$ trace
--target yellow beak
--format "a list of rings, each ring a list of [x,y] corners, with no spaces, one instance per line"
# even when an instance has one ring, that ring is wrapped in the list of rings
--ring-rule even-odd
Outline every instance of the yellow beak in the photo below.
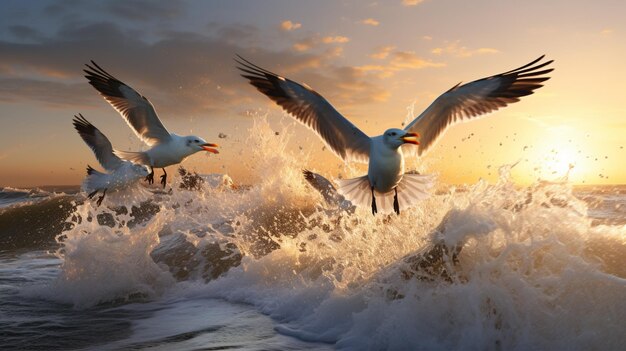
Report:
[[[401,138],[405,143],[409,143],[413,144],[418,145],[420,144],[418,140],[416,139],[419,137],[419,133],[409,132],[402,137]]]
[[[210,152],[216,154],[220,153],[219,152],[219,151],[213,148],[218,147],[218,145],[217,144],[209,143],[205,143],[207,144],[202,144],[201,146],[205,151]]]

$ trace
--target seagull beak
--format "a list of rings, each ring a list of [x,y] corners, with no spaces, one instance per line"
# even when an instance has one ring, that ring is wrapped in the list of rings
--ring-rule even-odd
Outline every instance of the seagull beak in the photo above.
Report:
[[[400,138],[406,143],[410,143],[413,144],[418,145],[420,144],[418,140],[417,141],[417,137],[419,137],[419,133],[409,132]]]
[[[219,152],[219,151],[213,148],[218,147],[218,145],[216,144],[210,143],[206,143],[201,145],[200,145],[205,151],[210,152],[216,154],[220,153]]]

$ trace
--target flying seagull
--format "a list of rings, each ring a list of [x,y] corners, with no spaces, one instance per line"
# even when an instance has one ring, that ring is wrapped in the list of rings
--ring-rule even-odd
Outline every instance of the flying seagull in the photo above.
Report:
[[[404,173],[404,158],[401,147],[405,144],[416,144],[419,156],[427,151],[448,126],[456,122],[485,114],[518,101],[523,96],[529,95],[542,86],[552,68],[544,68],[554,61],[540,62],[544,56],[516,69],[462,85],[458,84],[440,96],[421,114],[403,129],[392,128],[385,131],[382,135],[369,137],[338,112],[333,106],[318,93],[305,84],[301,84],[273,73],[237,55],[238,68],[251,85],[274,101],[295,118],[316,132],[336,154],[345,161],[369,162],[368,174],[357,178],[338,181],[339,192],[354,204],[362,206],[371,204],[372,214],[378,213],[377,196],[383,212],[390,212],[393,202],[393,211],[399,214],[401,208],[409,207],[418,200],[426,197],[433,178],[424,175]]]
[[[165,187],[167,175],[164,167],[180,163],[187,157],[199,151],[205,151],[217,154],[217,144],[209,143],[197,136],[180,136],[169,132],[163,125],[150,101],[132,88],[109,74],[93,61],[90,61],[92,65],[86,64],[85,75],[89,82],[116,111],[120,113],[139,138],[151,148],[142,152],[130,152],[115,150],[115,154],[124,159],[150,167],[150,174],[145,178],[151,185],[154,181],[154,167],[162,168],[161,184]]]
[[[106,136],[80,114],[74,116],[73,125],[86,144],[90,147],[101,165],[108,173],[99,172],[88,165],[87,170],[87,176],[83,182],[82,186],[82,190],[88,193],[88,198],[91,199],[101,190],[102,194],[97,201],[97,205],[100,206],[106,194],[107,190],[115,191],[131,185],[148,175],[148,171],[145,166],[122,160],[114,154],[114,150],[110,142]]]

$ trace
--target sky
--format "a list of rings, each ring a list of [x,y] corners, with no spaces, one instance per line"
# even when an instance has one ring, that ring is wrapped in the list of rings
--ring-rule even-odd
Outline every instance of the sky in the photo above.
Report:
[[[120,117],[84,79],[82,69],[91,59],[151,100],[166,127],[180,135],[195,134],[220,145],[220,155],[193,155],[183,165],[202,173],[227,173],[238,183],[249,183],[251,169],[245,166],[254,119],[264,115],[276,129],[287,124],[294,135],[287,151],[306,155],[306,166],[332,178],[345,170],[341,162],[313,132],[300,125],[238,75],[233,59],[237,53],[265,68],[314,88],[367,135],[377,135],[416,116],[441,94],[461,81],[467,82],[516,68],[544,54],[555,67],[544,87],[519,102],[476,120],[452,126],[423,158],[408,157],[407,166],[438,175],[442,182],[453,184],[475,183],[480,179],[497,181],[499,166],[515,164],[512,176],[521,184],[560,178],[569,171],[569,179],[576,184],[626,184],[626,109],[622,103],[624,94],[626,45],[626,3],[621,1],[531,0],[526,2],[438,0],[351,1],[169,1],[125,0],[103,1],[3,1],[0,13],[0,186],[18,187],[80,184],[87,164],[97,167],[97,161],[71,126],[72,116],[80,112],[106,135],[117,149],[138,150],[143,146]]]

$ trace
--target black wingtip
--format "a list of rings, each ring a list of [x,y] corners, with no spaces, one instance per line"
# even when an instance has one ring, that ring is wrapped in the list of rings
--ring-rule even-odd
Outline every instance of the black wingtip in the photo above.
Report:
[[[90,60],[90,61],[93,66],[91,66],[88,64],[86,64],[86,66],[95,71],[100,71],[102,73],[106,73],[106,71],[99,66],[94,60]]]
[[[242,56],[240,54],[236,53],[235,56],[237,57],[233,59],[239,64],[245,65],[246,64],[254,66],[250,61],[246,59]]]
[[[96,127],[87,120],[86,119],[83,115],[79,113],[78,115],[74,115],[74,117],[72,121],[74,127],[81,136],[86,135],[91,135],[89,136],[95,135]]]
[[[502,73],[500,74],[502,75],[513,74],[513,73],[517,74],[521,74],[529,72],[538,70],[539,69],[547,66],[554,62],[554,60],[550,60],[546,62],[540,63],[539,65],[535,66],[534,65],[538,63],[543,59],[545,58],[545,54],[542,55],[536,59],[524,65],[512,70]]]
[[[275,73],[261,67],[255,64],[244,58],[241,55],[237,54],[236,55],[239,60],[233,59],[241,66],[237,66],[238,69],[245,72],[263,75],[267,75],[277,77],[282,77]]]
[[[80,112],[78,115],[74,115],[73,121],[75,125],[77,123],[80,124],[91,125],[91,124]]]
[[[123,98],[124,96],[119,87],[126,84],[113,76],[98,65],[95,61],[91,60],[91,64],[84,64],[88,68],[83,70],[84,76],[93,87],[102,95],[106,97],[114,97]]]
[[[233,56],[233,59],[237,65],[236,68],[240,70],[243,70],[242,66],[246,66],[244,62],[246,61],[241,55],[237,54],[236,53],[234,58]]]
[[[84,76],[91,82],[93,78],[99,78],[105,80],[110,80],[122,83],[112,75],[105,70],[100,66],[93,60],[90,60],[91,64],[84,64],[88,68],[82,70],[88,75]]]
[[[94,173],[95,171],[94,167],[93,169],[89,164],[86,169],[87,175],[90,175]]]
[[[313,180],[315,177],[314,173],[309,170],[305,169],[303,169],[302,172],[305,178],[305,179],[309,180]]]
[[[240,63],[240,60],[245,61],[247,60],[240,55],[241,54],[235,53],[235,56],[237,56],[232,59],[238,63]]]

